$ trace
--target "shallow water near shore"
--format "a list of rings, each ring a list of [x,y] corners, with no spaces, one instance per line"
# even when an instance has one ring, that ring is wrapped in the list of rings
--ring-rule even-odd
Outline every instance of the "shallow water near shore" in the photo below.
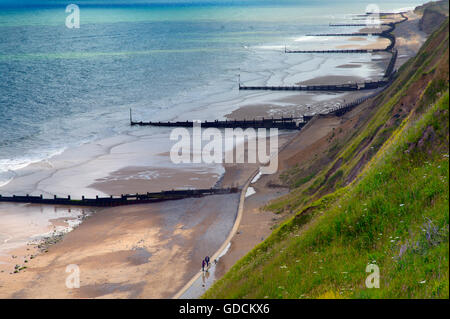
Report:
[[[11,271],[11,265],[23,263],[27,259],[39,252],[38,245],[43,241],[52,237],[70,232],[81,223],[84,218],[92,213],[92,209],[84,208],[65,207],[48,205],[18,204],[0,203],[0,243],[0,271]],[[14,256],[9,252],[19,250]]]
[[[0,17],[0,146],[0,187],[11,181],[21,168],[61,153],[66,149],[96,140],[134,132],[128,125],[128,110],[132,108],[136,118],[147,120],[196,119],[216,119],[246,103],[263,100],[271,94],[261,92],[238,92],[237,87],[237,75],[246,85],[263,84],[292,84],[325,75],[347,75],[367,78],[379,76],[383,70],[370,66],[370,55],[316,56],[284,55],[284,47],[308,49],[348,45],[356,43],[347,38],[307,37],[309,33],[330,32],[328,22],[349,20],[349,14],[363,12],[366,4],[351,5],[331,3],[287,5],[272,2],[228,5],[139,6],[125,5],[101,7],[81,3],[81,29],[69,30],[64,25],[64,5],[49,6],[44,0],[41,8],[38,1],[32,8],[3,5]],[[414,5],[410,1],[382,2],[385,10]],[[336,67],[348,63],[358,64],[362,67],[350,70]],[[353,33],[358,28],[350,27],[345,30]],[[367,45],[376,39],[365,39]],[[340,32],[335,27],[330,30]]]

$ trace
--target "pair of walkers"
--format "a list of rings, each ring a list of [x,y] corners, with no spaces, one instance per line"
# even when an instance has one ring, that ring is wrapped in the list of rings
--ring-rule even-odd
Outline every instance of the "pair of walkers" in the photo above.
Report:
[[[210,258],[211,257],[207,256],[202,260],[202,271],[205,271],[205,267],[208,268],[209,266]]]

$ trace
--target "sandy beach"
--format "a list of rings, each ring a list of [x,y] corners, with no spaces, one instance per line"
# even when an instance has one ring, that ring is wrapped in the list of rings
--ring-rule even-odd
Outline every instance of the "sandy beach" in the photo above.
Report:
[[[152,204],[98,209],[20,204],[0,204],[1,231],[0,256],[0,298],[171,298],[192,278],[199,273],[202,257],[213,254],[223,245],[235,223],[240,194],[232,194],[180,200]],[[48,160],[32,164],[20,171],[15,179],[0,189],[2,194],[30,194],[87,196],[150,192],[174,189],[242,186],[258,171],[260,164],[191,164],[175,165],[169,159],[167,140],[169,131],[137,131],[82,145],[64,152]],[[330,116],[317,117],[298,133],[281,132],[279,139],[279,169],[275,175],[263,175],[249,185],[254,193],[245,198],[242,216],[236,232],[210,278],[203,278],[186,291],[184,297],[196,298],[216,279],[224,275],[236,261],[268,236],[276,225],[285,218],[262,209],[270,200],[288,193],[288,188],[274,186],[279,184],[279,173],[301,159],[307,161],[328,145],[327,138],[337,128],[346,129],[357,116],[357,111],[345,118]],[[224,117],[230,119],[245,119],[286,116],[313,115],[371,93],[365,92],[311,94],[305,93],[259,94],[244,98],[232,108],[218,105]],[[309,78],[285,75],[282,81],[293,81],[299,84],[325,84],[354,82],[378,78],[389,59],[388,54],[378,53],[353,61],[336,61],[329,75],[312,74]],[[425,37],[417,28],[418,18],[410,12],[410,20],[398,26],[395,32],[399,51],[398,67],[417,51]],[[80,268],[81,288],[69,290],[65,284],[67,276],[66,267],[75,263]],[[376,48],[387,46],[386,39],[381,39],[375,43],[363,44],[364,39],[353,38],[354,48]],[[352,74],[357,70],[362,76]]]
[[[357,43],[353,44],[345,45],[338,46],[339,49],[357,49],[366,50],[383,49],[389,45],[390,41],[388,39],[382,38],[378,38],[374,43],[365,45],[358,45]],[[365,40],[365,39],[357,37],[352,37],[354,38],[350,38],[350,41],[361,41]]]
[[[235,217],[237,195],[221,195],[197,199],[190,199],[147,205],[138,205],[131,207],[120,207],[98,211],[73,231],[69,233],[58,243],[49,247],[47,251],[27,263],[28,268],[12,275],[1,275],[0,298],[169,298],[186,281],[199,270],[202,258],[219,247],[226,237]],[[80,267],[81,289],[67,289],[65,285],[66,276],[66,267],[74,263]]]

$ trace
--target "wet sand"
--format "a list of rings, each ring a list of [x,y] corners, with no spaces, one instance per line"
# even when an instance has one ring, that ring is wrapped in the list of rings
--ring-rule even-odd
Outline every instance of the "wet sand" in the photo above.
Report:
[[[62,234],[71,231],[81,223],[85,217],[93,213],[94,210],[90,208],[77,207],[25,204],[0,203],[0,273],[9,274],[14,273],[16,264],[22,267],[27,266],[28,262],[46,248],[44,244],[40,250],[39,244],[47,237]]]
[[[77,228],[68,234],[58,243],[49,247],[47,252],[28,262],[28,268],[15,274],[0,273],[0,298],[169,298],[191,277],[199,270],[202,258],[218,249],[225,239],[234,222],[238,198],[237,194],[230,195],[217,195],[203,198],[174,201],[154,204],[129,206],[102,210],[89,217]],[[65,271],[69,264],[79,265],[81,283],[80,289],[68,289],[64,283],[68,275]]]
[[[362,66],[359,64],[346,64],[338,66],[338,68],[346,68],[348,69],[359,68]]]
[[[227,118],[232,119],[256,119],[266,117],[264,118],[290,117],[288,116],[298,117],[306,114],[307,115],[322,113],[338,105],[344,104],[349,101],[352,101],[371,93],[363,92],[325,92],[319,95],[307,92],[303,92],[298,94],[282,98],[276,99],[265,104],[249,104],[237,109],[226,115]],[[325,81],[331,82],[330,76],[311,80],[313,82],[321,83]],[[351,80],[355,80],[355,78],[351,76]],[[383,63],[384,61],[379,62]]]
[[[110,194],[116,194],[158,192],[162,190],[181,189],[186,189],[190,188],[203,189],[213,187],[217,182],[220,176],[217,172],[206,172],[204,168],[187,168],[183,169],[165,168],[141,167],[126,167],[108,175],[107,177],[99,179],[94,183],[89,186],[103,193]]]
[[[412,57],[416,55],[420,48],[427,38],[427,34],[419,30],[419,22],[421,17],[417,15],[413,12],[408,12],[406,15],[409,20],[403,23],[397,25],[396,30],[395,28],[394,33],[397,38],[397,47],[399,52],[398,57],[396,64],[396,68],[400,67],[403,64]]]
[[[191,278],[198,273],[203,256],[214,254],[224,242],[235,222],[240,194],[232,194],[164,202],[152,204],[100,209],[93,213],[78,227],[66,235],[58,242],[45,248],[45,252],[37,250],[31,251],[25,250],[25,245],[5,255],[5,260],[10,260],[5,265],[5,272],[0,273],[0,298],[170,298]],[[225,164],[225,175],[218,182],[221,187],[237,186],[241,187],[260,166],[260,162],[253,164]],[[146,178],[143,185],[139,185],[132,177],[139,173],[150,173],[142,168],[133,168],[122,171],[115,186],[110,176],[100,187],[105,191],[131,186],[145,188]],[[82,273],[80,289],[69,289],[65,287],[66,267],[72,264],[78,265]],[[292,134],[281,134],[279,141],[281,145],[292,138]],[[13,274],[15,262],[27,268]],[[8,204],[10,210],[18,211],[18,204]],[[193,172],[186,172],[187,176],[196,176]],[[133,278],[135,273],[139,273],[139,280]],[[216,178],[205,179],[217,183]],[[124,182],[125,175],[131,178]],[[30,255],[36,258],[30,259]]]
[[[364,45],[353,44],[345,45],[338,46],[339,49],[359,49],[366,50],[383,49],[387,47],[390,43],[389,39],[383,38],[378,38],[375,43],[368,44]],[[361,41],[364,40],[358,37],[354,37],[349,39],[352,41]]]
[[[366,79],[361,77],[355,76],[321,76],[313,79],[297,83],[299,85],[330,85],[337,84],[356,83],[360,83],[365,81]]]

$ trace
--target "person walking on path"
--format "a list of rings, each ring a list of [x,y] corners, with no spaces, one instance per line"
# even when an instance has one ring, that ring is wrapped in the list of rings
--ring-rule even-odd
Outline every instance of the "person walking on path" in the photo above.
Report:
[[[203,272],[206,264],[205,260],[204,259],[202,262],[202,270]]]
[[[205,260],[207,268],[208,266],[209,268],[209,265],[210,257],[208,256],[206,256],[204,260]]]

